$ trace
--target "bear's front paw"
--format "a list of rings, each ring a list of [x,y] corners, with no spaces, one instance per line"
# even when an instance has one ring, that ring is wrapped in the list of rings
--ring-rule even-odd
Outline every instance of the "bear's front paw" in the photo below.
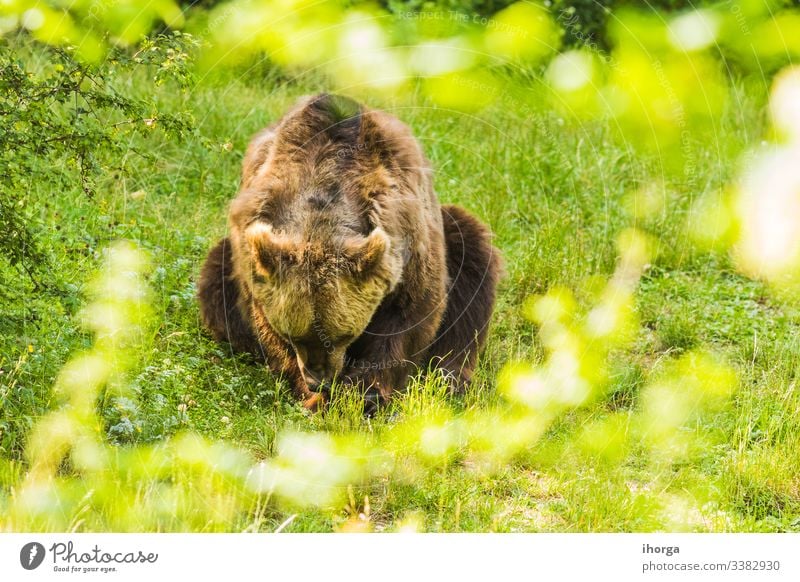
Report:
[[[304,408],[313,412],[319,411],[325,404],[325,396],[321,393],[310,393],[302,400],[302,405]]]

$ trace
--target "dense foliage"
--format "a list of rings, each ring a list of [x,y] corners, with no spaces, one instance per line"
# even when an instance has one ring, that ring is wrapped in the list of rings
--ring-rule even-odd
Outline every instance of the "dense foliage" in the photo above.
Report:
[[[0,157],[4,170],[0,179],[0,254],[13,265],[22,267],[35,280],[34,270],[46,261],[47,253],[36,241],[41,203],[47,200],[36,193],[36,184],[45,183],[51,188],[68,188],[73,180],[79,179],[84,196],[93,196],[95,189],[94,178],[101,174],[126,172],[126,159],[131,155],[151,157],[147,150],[130,146],[130,134],[148,135],[157,129],[174,138],[179,138],[193,128],[189,115],[162,113],[151,99],[133,97],[115,87],[115,80],[137,67],[148,68],[153,82],[157,85],[171,78],[186,86],[191,73],[186,67],[187,50],[191,47],[182,34],[174,33],[146,41],[134,52],[118,49],[100,64],[91,64],[76,58],[70,48],[52,47],[41,50],[29,48],[25,38],[0,40]]]

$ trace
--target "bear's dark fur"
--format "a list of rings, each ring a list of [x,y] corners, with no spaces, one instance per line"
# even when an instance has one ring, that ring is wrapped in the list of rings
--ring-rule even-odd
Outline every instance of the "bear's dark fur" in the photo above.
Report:
[[[410,375],[431,365],[445,371],[458,389],[469,383],[488,330],[501,263],[486,226],[458,206],[439,206],[433,189],[429,165],[408,128],[389,114],[364,108],[349,99],[325,94],[304,100],[277,123],[255,136],[245,157],[240,192],[232,203],[229,218],[230,235],[210,250],[197,284],[203,322],[217,340],[230,342],[234,350],[252,352],[289,381],[295,395],[310,407],[316,407],[324,390],[334,378],[346,384],[359,385],[379,401],[404,388]]]

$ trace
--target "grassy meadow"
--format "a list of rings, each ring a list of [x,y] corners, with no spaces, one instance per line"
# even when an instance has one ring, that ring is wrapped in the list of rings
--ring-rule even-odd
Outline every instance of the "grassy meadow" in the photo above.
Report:
[[[644,228],[660,241],[657,256],[646,268],[635,297],[639,326],[628,344],[612,350],[609,378],[596,398],[559,416],[542,437],[494,472],[471,471],[468,462],[441,462],[420,470],[353,485],[333,506],[318,508],[264,503],[238,514],[225,525],[194,524],[195,530],[315,532],[354,529],[394,531],[411,521],[430,532],[800,531],[800,397],[795,385],[799,359],[796,309],[761,283],[738,274],[725,252],[699,250],[687,232],[695,200],[735,178],[741,154],[760,143],[767,128],[762,89],[731,80],[728,106],[714,127],[681,143],[684,162],[691,160],[692,173],[666,171],[659,156],[631,146],[636,139],[609,119],[586,120],[545,103],[533,108],[511,97],[469,114],[438,106],[421,95],[359,97],[396,115],[414,130],[435,170],[435,186],[441,202],[461,204],[490,224],[506,265],[488,344],[472,391],[460,398],[447,397],[433,380],[420,379],[388,409],[364,419],[356,402],[344,395],[319,415],[301,410],[283,384],[251,360],[215,343],[200,327],[194,284],[206,252],[226,231],[226,206],[237,190],[240,162],[251,135],[281,115],[299,96],[326,89],[314,76],[286,77],[257,66],[214,73],[183,92],[169,83],[155,89],[136,75],[119,79],[121,92],[153,94],[162,111],[190,110],[198,133],[181,141],[162,136],[157,127],[146,138],[132,138],[121,175],[110,170],[97,178],[93,194],[84,193],[74,168],[65,163],[66,188],[35,180],[19,197],[52,261],[34,276],[0,263],[0,512],[11,503],[27,464],[24,448],[35,420],[61,402],[52,389],[59,370],[71,356],[92,344],[76,316],[86,300],[86,285],[111,241],[132,240],[150,256],[154,314],[135,366],[126,375],[127,392],[101,394],[96,430],[121,450],[133,444],[158,444],[186,430],[237,445],[258,461],[275,455],[276,435],[287,430],[367,433],[378,438],[400,419],[421,410],[453,409],[463,413],[501,405],[496,379],[509,361],[541,362],[545,354],[536,325],[524,316],[526,298],[560,286],[574,290],[579,304],[590,302],[595,286],[615,272],[617,232],[632,225]],[[736,372],[738,380],[729,402],[683,429],[714,436],[709,443],[680,462],[652,465],[648,448],[635,443],[609,456],[603,443],[583,447],[589,429],[605,419],[636,414],[642,387],[668,372],[680,356],[700,348],[714,352]],[[100,518],[71,513],[51,527],[87,531],[119,527]],[[124,527],[137,530],[135,517]]]

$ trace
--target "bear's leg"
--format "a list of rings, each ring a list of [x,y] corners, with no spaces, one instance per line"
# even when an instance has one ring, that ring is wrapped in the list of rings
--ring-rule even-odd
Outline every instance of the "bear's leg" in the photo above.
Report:
[[[431,365],[442,370],[454,381],[455,389],[460,390],[469,385],[479,353],[485,342],[496,296],[496,288],[502,267],[500,253],[491,243],[490,230],[476,218],[458,206],[444,205],[442,211],[449,280],[446,310],[435,339],[428,353]]]
[[[392,304],[387,305],[385,312],[374,317],[366,333],[349,347],[347,357],[350,366],[343,371],[341,379],[345,384],[357,384],[366,389],[367,410],[389,399],[392,393],[403,388],[407,379],[418,368],[408,355],[416,352],[421,345],[427,346],[423,351],[424,357],[420,363],[443,370],[457,391],[469,385],[481,349],[488,333],[488,326],[495,300],[497,283],[501,270],[500,252],[491,245],[491,236],[487,227],[463,209],[455,206],[443,206],[442,210],[448,278],[446,308],[438,328],[427,331],[424,325],[409,325],[414,317]],[[420,304],[413,304],[413,314],[420,311]]]
[[[233,268],[230,249],[230,242],[228,238],[224,238],[210,251],[202,268],[198,282],[197,291],[202,322],[209,330],[217,341],[228,342],[235,351],[248,352],[259,358],[264,359],[264,355],[249,318],[245,318],[239,307],[241,291],[238,283],[233,276]]]
[[[443,312],[445,305],[445,295],[441,292],[438,300],[428,297],[409,304],[404,307],[391,302],[381,306],[365,332],[348,348],[345,358],[345,367],[339,375],[340,382],[345,385],[357,386],[363,391],[368,411],[389,400],[395,392],[404,390],[409,378],[427,365],[428,349],[436,335],[439,318],[432,324],[426,315],[438,306]]]
[[[322,404],[322,396],[310,392],[300,372],[293,355],[281,344],[281,340],[272,333],[267,323],[260,322],[263,329],[260,340],[254,330],[254,324],[248,314],[244,315],[240,307],[241,291],[238,281],[234,278],[229,239],[225,237],[209,253],[203,266],[198,282],[198,297],[202,321],[217,341],[228,342],[235,351],[250,353],[260,360],[266,361],[273,373],[280,374],[288,381],[295,396],[302,401],[305,407],[314,409]]]

